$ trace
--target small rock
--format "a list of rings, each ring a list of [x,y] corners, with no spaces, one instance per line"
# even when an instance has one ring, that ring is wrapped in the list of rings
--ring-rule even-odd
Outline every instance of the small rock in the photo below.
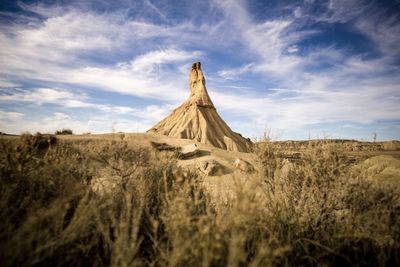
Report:
[[[213,160],[205,160],[198,163],[198,169],[203,173],[208,176],[211,176],[216,174],[221,168],[221,166],[217,161]]]
[[[243,172],[250,173],[254,171],[254,169],[253,165],[246,161],[239,158],[237,158],[234,163],[235,167],[239,169],[239,170]]]
[[[199,154],[200,150],[196,144],[191,144],[184,146],[180,149],[179,153],[181,158],[184,159],[193,157]]]

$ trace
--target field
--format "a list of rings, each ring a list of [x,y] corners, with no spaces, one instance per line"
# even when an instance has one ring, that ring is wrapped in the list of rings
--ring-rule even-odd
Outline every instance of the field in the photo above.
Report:
[[[400,266],[400,151],[398,142],[368,143],[340,140],[327,140],[296,142],[272,142],[265,140],[256,144],[253,153],[230,152],[198,143],[203,152],[199,158],[182,160],[172,151],[158,151],[150,145],[150,140],[176,145],[188,144],[194,142],[146,134],[119,134],[103,135],[68,135],[58,136],[42,135],[0,136],[0,266]],[[217,175],[205,175],[195,169],[199,159],[215,159],[223,165]],[[233,162],[237,157],[250,162],[254,169],[246,171],[235,169]]]

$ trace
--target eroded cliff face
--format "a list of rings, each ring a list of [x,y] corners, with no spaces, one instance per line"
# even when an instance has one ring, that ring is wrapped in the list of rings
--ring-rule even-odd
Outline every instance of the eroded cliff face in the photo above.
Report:
[[[240,134],[233,132],[219,115],[207,91],[205,79],[202,71],[200,62],[196,62],[192,66],[189,76],[189,85],[190,93],[189,97],[181,106],[176,109],[167,117],[161,121],[148,131],[154,133],[175,137],[194,140],[220,148],[232,151],[238,151],[245,152],[249,151],[252,144],[250,140],[242,137]]]
[[[189,77],[189,81],[190,95],[188,100],[190,103],[194,103],[201,106],[215,108],[214,105],[209,96],[206,87],[205,78],[201,69],[201,64],[202,63],[198,62],[192,65],[192,68]]]

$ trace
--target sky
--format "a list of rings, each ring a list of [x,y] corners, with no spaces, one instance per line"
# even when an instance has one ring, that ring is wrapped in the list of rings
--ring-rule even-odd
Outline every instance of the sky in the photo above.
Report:
[[[327,138],[357,139],[371,141],[375,133],[378,140],[400,139],[400,0],[365,1],[361,0],[307,0],[301,1],[261,0],[257,1],[211,0],[207,1],[121,0],[12,1],[2,0],[0,4],[0,131],[15,134],[26,132],[53,132],[67,127],[75,133],[144,132],[166,116],[189,96],[188,77],[192,62],[200,61],[206,78],[206,86],[218,112],[233,130],[251,138],[261,138],[266,132],[275,140]]]

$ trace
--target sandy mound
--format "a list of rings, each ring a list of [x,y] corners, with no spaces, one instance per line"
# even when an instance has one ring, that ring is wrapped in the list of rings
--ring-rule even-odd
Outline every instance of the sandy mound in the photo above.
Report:
[[[196,141],[156,134],[142,133],[117,133],[115,134],[80,135],[58,136],[60,140],[72,142],[76,144],[83,143],[91,143],[92,146],[101,146],[101,142],[108,141],[123,141],[133,147],[137,146],[153,150],[159,150],[154,145],[154,143],[162,145],[165,149],[160,150],[172,151],[169,148],[181,148],[186,146],[195,144],[200,150],[196,156],[177,160],[177,165],[182,168],[198,172],[202,179],[202,183],[212,197],[213,201],[224,203],[234,196],[236,192],[248,188],[254,191],[263,183],[259,180],[263,177],[259,175],[262,168],[255,154],[236,151],[229,151]],[[115,181],[110,179],[112,175],[100,169],[98,175],[92,181],[95,190],[107,192],[113,188]],[[245,167],[238,166],[238,161],[242,164],[251,164]],[[208,168],[208,165],[216,165],[214,170]]]
[[[242,137],[240,134],[233,132],[218,114],[215,107],[208,94],[205,84],[205,79],[202,71],[200,62],[193,64],[189,78],[190,96],[181,106],[176,109],[167,117],[153,127],[148,132],[186,139],[191,139],[205,144],[209,144],[213,146],[231,151],[235,151],[248,152],[252,144],[250,140]]]

